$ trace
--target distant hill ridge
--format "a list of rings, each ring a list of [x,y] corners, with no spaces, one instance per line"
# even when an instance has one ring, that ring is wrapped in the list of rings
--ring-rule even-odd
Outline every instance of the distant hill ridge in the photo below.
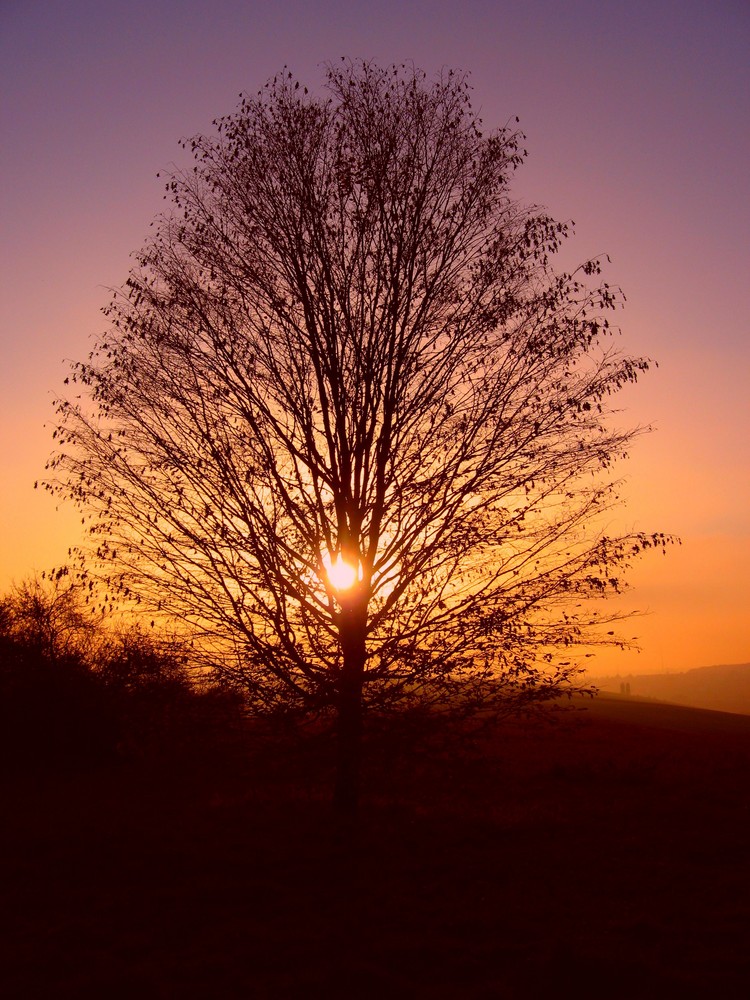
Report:
[[[701,667],[677,673],[615,675],[591,678],[591,682],[603,692],[624,693],[637,697],[647,697],[682,705],[750,715],[750,663],[741,663]]]

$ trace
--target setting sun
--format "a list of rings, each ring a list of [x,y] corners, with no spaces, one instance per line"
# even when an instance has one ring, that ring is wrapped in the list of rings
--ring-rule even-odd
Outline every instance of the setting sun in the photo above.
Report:
[[[328,553],[324,553],[322,557],[323,566],[328,580],[333,588],[338,591],[346,590],[352,587],[362,576],[361,571],[361,567],[357,568],[346,562],[340,553],[334,562]]]

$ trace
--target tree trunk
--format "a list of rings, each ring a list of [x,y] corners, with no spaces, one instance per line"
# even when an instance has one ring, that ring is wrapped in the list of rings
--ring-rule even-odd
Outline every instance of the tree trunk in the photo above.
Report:
[[[334,797],[334,805],[337,811],[343,814],[353,815],[357,812],[359,796],[359,780],[363,724],[362,703],[362,689],[366,649],[366,606],[355,605],[342,609],[340,621],[340,635],[343,654],[343,664],[339,682],[337,730],[337,767]]]

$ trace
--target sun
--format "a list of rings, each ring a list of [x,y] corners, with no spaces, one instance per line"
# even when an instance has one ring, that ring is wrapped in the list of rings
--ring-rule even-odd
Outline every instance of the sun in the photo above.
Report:
[[[344,591],[350,589],[361,577],[361,567],[356,567],[345,561],[340,553],[333,562],[328,553],[324,553],[322,557],[323,567],[329,582],[336,591]]]

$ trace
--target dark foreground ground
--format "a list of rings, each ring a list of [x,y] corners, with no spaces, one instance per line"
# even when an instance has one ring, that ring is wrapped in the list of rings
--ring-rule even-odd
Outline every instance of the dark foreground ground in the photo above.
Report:
[[[476,751],[421,748],[378,738],[358,826],[337,825],[327,805],[326,748],[183,754],[179,759],[30,773],[11,772],[2,785],[0,995],[7,998],[466,997],[728,998],[750,996],[750,718],[602,698],[586,712],[571,713],[555,726],[512,722],[495,731]]]

